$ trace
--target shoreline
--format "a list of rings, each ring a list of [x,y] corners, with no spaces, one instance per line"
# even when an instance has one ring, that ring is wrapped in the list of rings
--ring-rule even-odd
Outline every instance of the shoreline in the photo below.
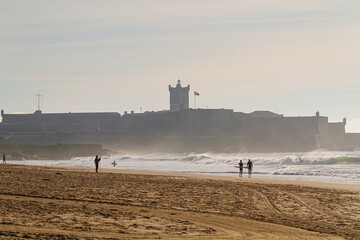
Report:
[[[115,169],[119,168],[170,173],[178,173],[210,175],[239,177],[239,169],[233,167],[242,159],[253,159],[255,167],[252,177],[264,179],[304,181],[329,183],[331,185],[336,183],[347,184],[360,184],[360,153],[352,153],[342,152],[336,153],[322,152],[320,153],[309,153],[283,154],[277,153],[272,155],[252,154],[245,155],[241,154],[234,155],[220,154],[202,154],[188,153],[170,154],[156,153],[148,155],[140,155],[124,154],[109,156],[104,156],[100,164],[102,168]],[[45,160],[47,161],[37,160],[15,161],[13,163],[39,165],[45,165],[94,168],[93,157],[84,157],[62,160]],[[117,161],[117,166],[113,167],[112,162]],[[298,160],[300,156],[303,161],[301,165]],[[242,177],[247,177],[247,171],[245,171]]]
[[[334,183],[320,182],[304,180],[286,180],[268,179],[252,177],[253,178],[243,177],[243,178],[227,176],[221,176],[201,174],[183,173],[173,173],[150,171],[134,170],[118,169],[114,169],[102,168],[100,172],[105,173],[131,174],[135,174],[161,176],[184,177],[202,179],[206,179],[219,180],[241,182],[255,183],[264,184],[275,184],[292,185],[296,185],[310,187],[317,187],[321,188],[330,189],[346,190],[360,192],[360,184]],[[94,172],[94,170],[90,168],[64,167],[64,168],[73,170],[80,169],[86,172]]]
[[[237,181],[245,182],[267,184],[273,184],[296,185],[310,187],[315,187],[331,189],[346,190],[360,192],[360,184],[336,183],[320,182],[316,181],[302,180],[273,179],[268,178],[246,177],[241,177],[243,178],[228,176],[224,176],[205,174],[181,173],[173,173],[157,171],[134,170],[122,169],[105,168],[101,168],[99,173],[107,173],[130,174],[136,174],[147,175],[162,176],[187,177],[191,178],[191,177],[199,179],[208,179],[221,180],[232,181],[239,182]],[[66,169],[75,171],[78,170],[82,172],[95,172],[94,168],[80,167],[70,167],[46,166],[32,165],[12,164],[14,165],[25,166],[40,167],[53,168]],[[245,176],[248,175],[244,173]]]
[[[360,192],[358,186],[337,184],[333,185],[313,182],[270,180],[187,174],[181,174],[112,169],[103,169],[97,174],[93,168],[85,168],[0,164],[0,237],[12,239],[38,238],[47,239],[161,239],[281,239],[285,238],[298,239],[357,239],[360,234]]]

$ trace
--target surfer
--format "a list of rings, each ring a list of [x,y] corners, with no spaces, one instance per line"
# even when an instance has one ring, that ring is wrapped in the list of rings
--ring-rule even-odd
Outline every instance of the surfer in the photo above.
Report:
[[[249,179],[251,176],[253,166],[253,164],[249,158],[247,164]]]
[[[97,154],[94,161],[95,164],[96,172],[98,172],[99,164],[100,160],[101,162],[101,157],[97,157],[99,156]]]
[[[303,160],[299,157],[299,162],[301,166]]]
[[[242,161],[243,160],[240,160],[239,165],[239,177],[242,177],[243,171],[243,165],[244,165]]]
[[[115,160],[113,160],[115,161],[111,163],[113,166],[114,168],[117,164]]]
[[[6,164],[6,156],[4,152],[2,159],[3,157],[3,164]]]

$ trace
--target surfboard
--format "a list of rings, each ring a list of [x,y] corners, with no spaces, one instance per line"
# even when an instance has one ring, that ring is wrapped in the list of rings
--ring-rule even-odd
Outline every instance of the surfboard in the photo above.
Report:
[[[233,166],[236,168],[241,168],[238,166]],[[247,166],[243,166],[243,168],[249,168]]]

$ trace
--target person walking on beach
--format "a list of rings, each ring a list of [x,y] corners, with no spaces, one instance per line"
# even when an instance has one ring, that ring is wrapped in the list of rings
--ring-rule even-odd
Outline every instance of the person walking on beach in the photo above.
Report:
[[[4,152],[2,159],[3,157],[3,164],[6,164],[6,156]]]
[[[98,157],[98,155],[96,155],[94,162],[95,163],[96,173],[98,172],[99,164],[100,160],[101,162],[101,157]]]
[[[249,159],[247,163],[248,173],[250,179],[252,171],[253,165],[253,164],[250,159]]]
[[[243,171],[243,165],[244,165],[242,161],[243,160],[240,160],[239,165],[239,177],[242,177]]]

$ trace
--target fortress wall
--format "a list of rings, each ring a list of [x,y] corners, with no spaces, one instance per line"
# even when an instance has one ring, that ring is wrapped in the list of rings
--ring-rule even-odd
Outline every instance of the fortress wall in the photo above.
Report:
[[[320,134],[321,143],[321,147],[326,148],[332,148],[334,147],[331,140],[329,128],[328,117],[318,117],[318,122]]]
[[[240,132],[241,135],[250,136],[260,136],[271,135],[275,133],[275,132],[279,132],[279,129],[281,129],[282,123],[282,119],[277,117],[245,117],[240,120],[241,121],[242,121]]]
[[[327,117],[320,117],[313,116],[315,117],[285,117],[284,119],[283,128],[281,133],[286,135],[291,134],[301,135],[306,134],[313,135],[311,134],[317,135],[316,148],[330,147],[330,139],[328,121]]]
[[[294,134],[298,135],[307,134],[313,134],[318,135],[317,142],[317,148],[327,148],[331,147],[331,144],[329,131],[328,118],[319,116],[319,117],[313,116],[315,117],[285,117],[283,121],[283,128],[281,133],[286,135],[289,134]]]
[[[339,136],[344,136],[345,134],[345,124],[342,122],[332,122],[327,124],[329,124],[329,131],[332,136],[341,135]]]
[[[317,117],[288,118],[282,117],[249,117],[245,114],[239,113],[235,113],[231,110],[215,109],[188,109],[181,111],[171,111],[143,114],[130,114],[122,116],[122,125],[123,133],[139,135],[143,136],[147,135],[163,137],[171,135],[178,137],[172,140],[178,140],[183,136],[188,136],[187,141],[193,137],[197,137],[204,142],[198,142],[197,145],[204,144],[215,137],[217,142],[222,142],[218,139],[230,139],[231,136],[242,139],[238,145],[230,144],[229,146],[247,151],[247,149],[255,149],[263,151],[271,151],[271,149],[306,150],[313,150],[321,146],[320,132]],[[158,145],[167,144],[158,142]]]
[[[15,132],[43,132],[56,133],[61,132],[90,133],[95,136],[82,137],[78,136],[56,137],[36,137],[42,144],[48,141],[55,143],[100,143],[118,141],[133,147],[138,147],[143,144],[151,146],[165,146],[171,143],[161,141],[172,141],[174,145],[179,140],[178,144],[186,146],[187,142],[196,139],[191,147],[200,146],[200,148],[213,147],[214,149],[231,147],[240,151],[299,151],[312,150],[329,145],[330,138],[328,121],[326,117],[309,117],[257,116],[241,113],[235,113],[231,110],[219,109],[185,109],[181,111],[173,111],[153,112],[137,114],[128,114],[121,116],[117,113],[89,113],[47,114],[5,115],[5,123],[0,124],[0,131]],[[13,141],[23,141],[27,143],[32,141],[30,135]],[[144,143],[142,139],[149,139]],[[149,138],[155,141],[150,143]],[[112,139],[112,134],[117,136]],[[106,134],[107,138],[101,138]],[[15,122],[15,124],[8,123]]]
[[[35,124],[39,120],[38,116],[36,116],[33,114],[4,114],[2,117],[2,124]]]
[[[186,135],[203,136],[217,136],[232,135],[233,131],[233,110],[219,109],[188,109],[183,111],[184,114],[183,118],[184,126],[184,132]]]
[[[323,123],[319,124],[319,118],[313,117],[257,117],[241,116],[237,119],[242,122],[237,125],[241,127],[240,134],[246,136],[258,136],[262,138],[261,144],[265,146],[270,146],[274,149],[278,148],[295,149],[314,149],[324,146],[324,138],[327,139],[326,130],[326,126],[321,125],[327,122],[327,118],[322,119]],[[321,136],[325,133],[325,137]],[[320,124],[322,128],[320,130]]]
[[[57,125],[51,124],[38,124],[34,125],[26,124],[3,124],[5,125],[0,125],[0,132],[14,133],[18,133],[20,132],[24,133],[29,132],[27,133],[46,132],[54,133],[59,132],[98,132],[98,124],[70,124],[68,125],[64,124],[60,125],[56,124]]]
[[[284,120],[283,124],[283,128],[286,129],[286,132],[296,134],[315,134],[320,135],[321,133],[319,127],[319,119],[315,117],[285,117]]]
[[[314,117],[243,117],[239,119],[242,123],[241,125],[243,129],[241,129],[242,134],[247,135],[256,135],[279,134],[287,135],[306,134],[320,134],[318,124],[318,120]]]
[[[329,123],[329,131],[332,143],[336,145],[336,146],[343,147],[345,146],[345,126],[344,122],[337,122],[333,123]]]
[[[234,112],[233,114],[232,121],[232,125],[231,123],[232,129],[232,134],[230,135],[238,136],[247,135],[245,130],[248,129],[245,127],[246,125],[247,114],[238,112]]]
[[[52,113],[48,114],[4,114],[2,123],[9,124],[79,124],[96,123],[100,122],[101,123],[108,124],[116,120],[120,117],[120,113]]]
[[[127,114],[122,116],[120,122],[120,128],[122,133],[133,135],[147,135],[151,134],[158,135],[164,135],[181,134],[182,128],[183,111],[165,111],[164,112],[160,112],[137,114]]]
[[[344,137],[344,147],[348,148],[352,150],[353,149],[360,150],[360,133],[346,133]]]
[[[23,132],[32,131],[47,131],[56,132],[63,131],[67,132],[71,131],[78,132],[80,131],[91,132],[105,131],[110,132],[116,130],[121,115],[117,113],[75,113],[43,114],[37,113],[35,114],[4,114],[2,123],[0,129],[11,131],[25,131]]]
[[[143,134],[166,135],[194,135],[209,136],[216,135],[220,136],[232,133],[232,124],[231,120],[233,117],[233,111],[231,110],[193,109],[185,109],[181,111],[170,111],[141,114],[129,114],[121,116],[121,128],[123,133],[140,135]]]

